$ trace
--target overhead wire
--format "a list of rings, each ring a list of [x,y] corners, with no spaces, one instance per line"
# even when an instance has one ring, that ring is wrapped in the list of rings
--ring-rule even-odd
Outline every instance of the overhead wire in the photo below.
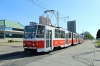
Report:
[[[49,9],[54,9],[48,6],[45,4],[38,0],[34,0],[34,1],[33,0],[29,0],[32,1],[31,3],[43,9],[43,10],[47,10],[47,8],[45,8],[45,7],[48,7]],[[62,15],[63,16],[62,19],[64,19],[64,22],[66,22],[66,18],[65,18],[66,16],[64,15],[59,12],[59,16],[61,16]],[[55,16],[57,20],[57,15],[54,13]],[[79,30],[82,30],[77,26]],[[40,4],[44,5],[45,7],[42,6]],[[53,13],[50,19],[52,18],[53,15]],[[68,16],[68,19],[69,19],[69,16]],[[37,1],[36,3],[35,1]],[[57,13],[57,11],[55,11]],[[37,4],[40,3],[40,4]],[[42,14],[43,15],[44,13]],[[39,2],[37,3],[37,2]],[[56,23],[57,24],[57,22]],[[28,0],[27,0],[28,1]],[[50,15],[50,14],[49,14]]]
[[[37,6],[45,10],[48,10],[46,8],[35,2],[36,1],[49,8],[50,9],[54,9],[46,5],[40,1],[38,0],[33,0],[35,1],[31,0],[30,1],[33,1],[30,3],[32,3]],[[59,15],[66,16],[62,14],[60,12]],[[29,1],[29,0],[26,0],[28,1]],[[57,12],[56,10],[55,12]]]
[[[47,9],[39,4],[32,0],[26,0],[29,2],[43,9],[43,10],[47,10]]]
[[[33,0],[30,0],[32,3],[45,10],[48,10],[45,7],[47,7],[49,8],[52,9],[52,8],[46,5],[40,1],[38,0],[34,0],[34,1]],[[59,17],[57,18],[57,15],[54,13],[54,15],[55,15],[56,19],[59,19]],[[60,16],[62,15],[63,16],[65,17],[65,15],[63,15],[63,14],[59,13]],[[44,7],[40,5],[40,4],[44,5]],[[57,11],[53,11],[57,13]],[[66,19],[64,18],[64,20]],[[37,1],[37,2],[34,2]],[[43,15],[44,13],[42,14]],[[39,3],[41,3],[39,4]],[[37,2],[38,2],[38,3]],[[52,16],[51,17],[52,17]],[[57,23],[57,22],[56,23]]]
[[[36,0],[36,1],[45,6],[51,9],[52,9],[52,8],[43,3],[38,0]]]
[[[50,7],[41,2],[42,1],[36,0],[38,2],[47,7],[51,9],[54,9]],[[65,17],[65,15],[64,15],[59,12],[59,15],[61,15]],[[57,12],[56,10],[55,12]]]

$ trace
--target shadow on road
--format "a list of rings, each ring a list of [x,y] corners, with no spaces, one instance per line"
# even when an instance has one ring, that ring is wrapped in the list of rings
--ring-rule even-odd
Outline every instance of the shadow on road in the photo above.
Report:
[[[82,53],[78,55],[72,56],[72,58],[82,63],[88,65],[88,66],[92,66],[91,64],[93,64],[93,62],[89,61],[92,60],[92,61],[94,60],[94,61],[100,61],[100,60],[97,60],[97,59],[88,59],[88,58],[82,58],[79,56],[86,55],[86,54],[91,54],[91,53],[100,52],[100,50],[97,50],[97,51],[85,52],[85,53]],[[83,60],[85,60],[84,62]],[[85,61],[86,61],[86,62]]]
[[[15,52],[4,54],[0,55],[0,61],[6,60],[17,59],[28,57],[41,56],[39,55],[50,54],[48,53],[42,53],[44,52],[39,53],[27,54],[27,53],[23,51],[18,51],[20,52]]]

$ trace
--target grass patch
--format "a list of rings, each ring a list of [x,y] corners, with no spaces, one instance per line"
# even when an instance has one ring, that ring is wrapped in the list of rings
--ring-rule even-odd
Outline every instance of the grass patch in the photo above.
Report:
[[[0,42],[0,44],[5,44],[16,43],[23,43],[21,42]]]
[[[100,46],[100,43],[97,43],[97,46]]]
[[[96,43],[96,45],[100,47],[100,40],[97,40]]]
[[[8,42],[0,42],[0,44],[4,44],[13,43],[21,43],[23,41],[20,41],[8,40]]]
[[[8,40],[8,43],[17,42],[23,42],[21,41],[20,41]]]

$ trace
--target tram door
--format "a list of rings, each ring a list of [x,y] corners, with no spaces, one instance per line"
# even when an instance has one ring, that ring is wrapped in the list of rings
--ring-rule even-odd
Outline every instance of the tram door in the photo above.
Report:
[[[46,49],[47,51],[52,50],[52,30],[46,30]]]
[[[68,37],[69,39],[68,35],[69,36],[67,32],[66,34],[66,44],[68,44]]]
[[[77,42],[77,33],[76,35],[76,44]]]

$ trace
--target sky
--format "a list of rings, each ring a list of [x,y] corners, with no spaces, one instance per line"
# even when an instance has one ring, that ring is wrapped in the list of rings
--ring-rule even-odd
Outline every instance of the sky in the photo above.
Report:
[[[67,29],[67,21],[74,20],[76,20],[76,30],[79,34],[80,33],[87,31],[91,33],[94,37],[96,37],[97,29],[98,31],[100,24],[99,26],[100,22],[100,0],[29,0],[31,1],[27,0],[0,0],[0,19],[4,19],[16,22],[18,22],[24,25],[29,25],[29,22],[33,21],[39,23],[39,16],[41,16],[45,10],[54,10],[59,12],[59,17],[65,17],[69,16],[69,18],[64,21],[64,19],[59,19],[59,26],[60,26]],[[51,22],[54,26],[56,23],[56,18],[55,16],[51,14],[50,16],[49,14],[50,20],[51,18]],[[46,14],[43,15],[46,16]],[[38,5],[35,4],[37,3]]]

